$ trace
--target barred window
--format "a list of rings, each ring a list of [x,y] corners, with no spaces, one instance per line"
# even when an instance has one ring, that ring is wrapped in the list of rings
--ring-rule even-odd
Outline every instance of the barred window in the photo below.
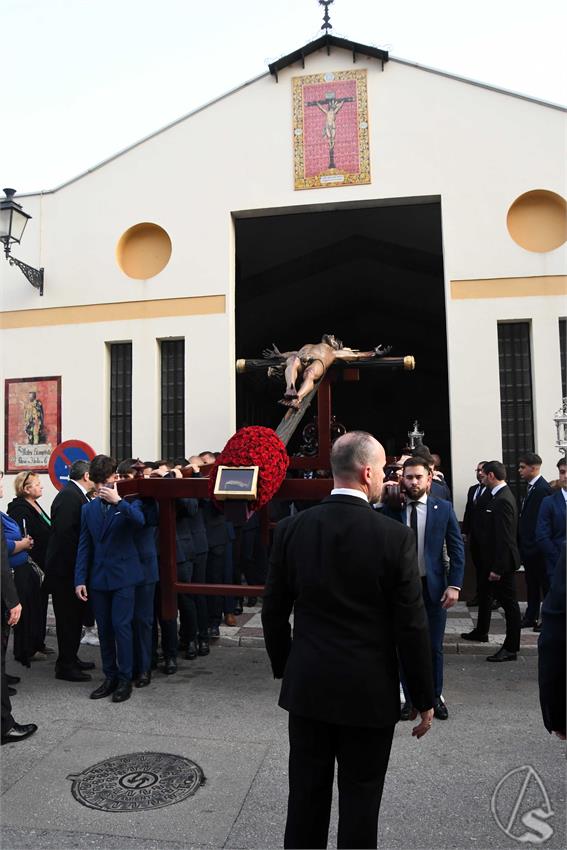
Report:
[[[517,470],[518,458],[521,453],[534,450],[534,437],[530,322],[503,322],[498,324],[498,336],[501,412],[503,462],[508,470],[508,482],[516,496],[520,498],[520,483]]]
[[[114,343],[109,344],[110,352],[110,455],[119,461],[132,456],[132,342]]]
[[[179,456],[183,456],[185,451],[185,370],[184,366],[185,354],[185,346],[184,339],[178,340],[162,340],[161,345],[161,455],[163,459],[172,459]]]

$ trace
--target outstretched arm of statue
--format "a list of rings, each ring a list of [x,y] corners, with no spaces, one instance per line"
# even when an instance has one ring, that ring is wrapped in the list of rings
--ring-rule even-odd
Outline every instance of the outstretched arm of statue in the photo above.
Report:
[[[273,358],[286,359],[293,352],[287,352],[283,353],[279,351],[278,347],[272,342],[272,348],[267,348],[262,351],[262,355],[264,359],[275,359]]]
[[[335,352],[336,359],[351,361],[366,359],[377,358],[385,356],[391,351],[391,346],[385,346],[378,345],[376,348],[370,351],[364,351],[354,350],[350,348],[342,348]]]

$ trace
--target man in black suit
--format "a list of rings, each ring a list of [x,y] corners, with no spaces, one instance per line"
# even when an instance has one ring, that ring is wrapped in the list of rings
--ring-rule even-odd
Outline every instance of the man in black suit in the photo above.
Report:
[[[519,458],[519,474],[521,479],[527,483],[527,491],[521,503],[519,522],[519,542],[520,554],[524,568],[527,592],[527,607],[521,623],[521,628],[533,627],[535,631],[539,631],[540,604],[549,589],[549,583],[546,570],[545,557],[536,540],[536,529],[539,510],[543,499],[552,493],[551,487],[541,475],[542,458],[534,452],[527,452]]]
[[[518,512],[516,502],[506,482],[506,468],[500,461],[491,461],[483,465],[487,487],[491,494],[480,521],[481,535],[481,568],[479,590],[479,608],[476,628],[470,632],[460,634],[464,640],[487,642],[491,616],[491,599],[493,595],[504,610],[506,621],[506,637],[503,645],[497,653],[486,658],[489,662],[515,661],[520,647],[520,625],[521,617],[516,595],[515,572],[520,567],[520,558],[517,543]]]
[[[89,501],[88,495],[94,487],[89,476],[89,462],[76,460],[70,467],[68,484],[56,495],[51,508],[52,532],[49,541],[46,559],[46,575],[52,598],[55,617],[58,646],[58,656],[55,667],[55,678],[72,682],[90,681],[91,677],[86,671],[95,667],[94,663],[80,661],[77,655],[81,638],[84,613],[84,604],[76,597],[74,577],[75,563],[80,534],[82,506]]]
[[[265,639],[275,678],[283,678],[279,705],[289,712],[290,751],[288,812],[284,843],[285,848],[324,848],[327,844],[335,760],[338,765],[339,813],[338,848],[376,848],[379,808],[395,725],[400,718],[398,656],[403,665],[413,703],[422,716],[412,733],[419,738],[431,727],[434,700],[431,652],[414,536],[411,529],[372,510],[369,503],[378,501],[383,483],[384,449],[369,433],[351,432],[336,440],[331,457],[335,489],[321,504],[279,522],[275,531],[262,614]],[[293,641],[288,617],[294,609]]]
[[[471,607],[476,607],[478,603],[478,592],[480,568],[480,553],[479,520],[483,507],[490,497],[490,492],[486,486],[484,468],[485,460],[477,463],[475,472],[477,483],[469,488],[467,495],[467,500],[461,528],[464,540],[469,546],[470,554],[475,568],[477,592],[468,604]]]

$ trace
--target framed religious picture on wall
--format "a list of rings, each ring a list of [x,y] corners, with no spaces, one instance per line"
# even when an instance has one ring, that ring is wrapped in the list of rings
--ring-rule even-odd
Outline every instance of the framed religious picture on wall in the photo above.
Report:
[[[294,188],[301,189],[321,188],[370,183],[369,133],[368,118],[367,71],[362,70],[330,72],[293,78]]]
[[[53,450],[61,441],[61,376],[5,379],[5,470],[7,474],[16,474],[23,470],[47,473],[49,459]]]

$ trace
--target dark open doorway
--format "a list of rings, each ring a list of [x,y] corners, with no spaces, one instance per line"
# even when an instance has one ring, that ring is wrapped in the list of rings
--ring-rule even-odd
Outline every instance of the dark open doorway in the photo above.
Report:
[[[324,211],[303,211],[236,218],[236,357],[256,358],[274,341],[282,351],[297,349],[304,343],[318,341],[323,333],[334,333],[349,347],[368,350],[380,343],[393,345],[391,355],[415,355],[416,372],[365,371],[357,383],[337,383],[333,390],[333,414],[349,429],[369,430],[383,442],[388,454],[399,454],[416,417],[426,432],[425,442],[443,457],[444,470],[450,475],[450,445],[446,326],[440,201],[408,202],[358,207],[339,205]],[[256,373],[237,378],[237,425],[258,424],[275,428],[286,410],[276,403],[282,392],[282,386]],[[304,424],[312,417],[308,411]]]

